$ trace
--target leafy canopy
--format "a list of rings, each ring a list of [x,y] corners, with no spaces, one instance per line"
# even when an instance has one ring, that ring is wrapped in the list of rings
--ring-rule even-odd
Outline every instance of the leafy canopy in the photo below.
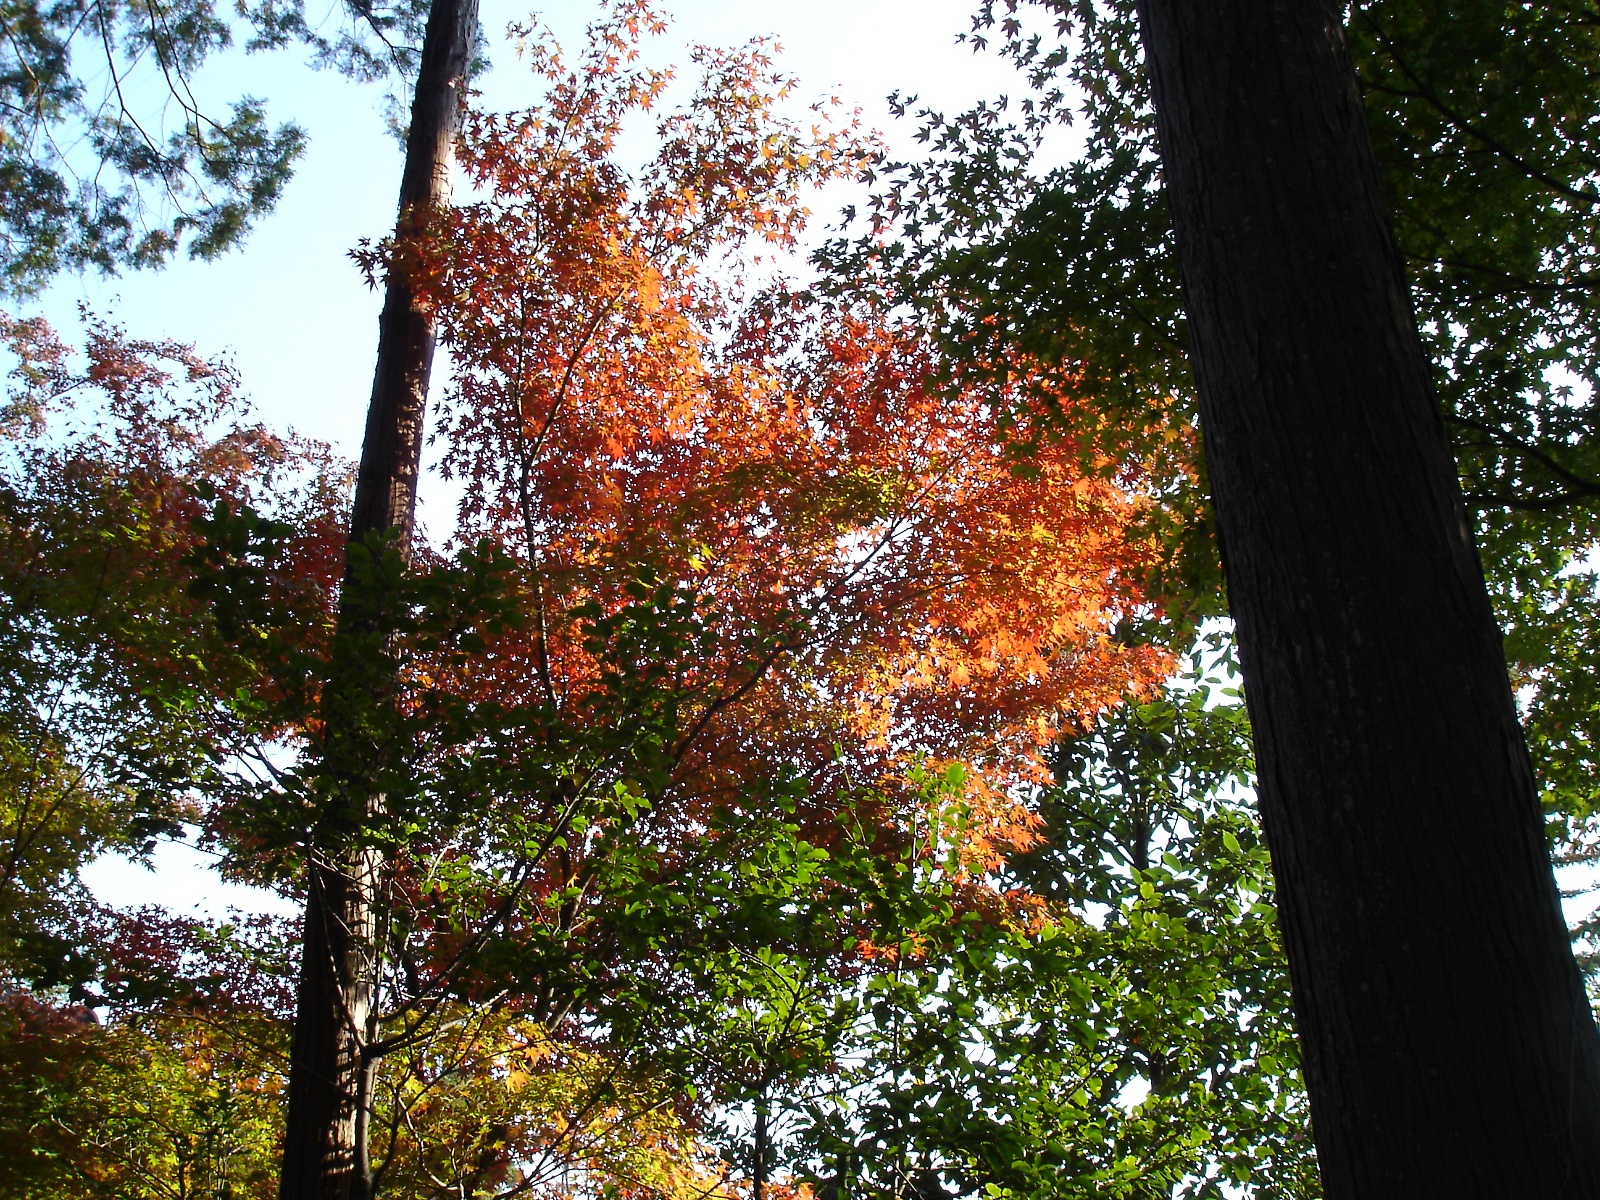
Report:
[[[1468,501],[1559,854],[1574,861],[1593,861],[1597,722],[1594,547],[1597,537],[1595,271],[1600,115],[1595,24],[1584,10],[1563,5],[1363,2],[1350,5],[1346,28],[1419,321]],[[882,168],[866,233],[830,246],[826,259],[846,279],[866,261],[886,263],[897,278],[897,296],[925,311],[944,353],[1004,380],[1010,356],[1023,352],[1056,373],[1080,373],[1085,403],[1069,408],[1017,406],[1011,435],[1021,445],[1085,436],[1104,453],[1168,457],[1151,528],[1167,546],[1152,586],[1170,616],[1217,612],[1221,584],[1205,506],[1180,291],[1132,0],[990,0],[979,7],[970,41],[1009,57],[1022,75],[1020,94],[952,116],[924,111],[927,157]],[[1049,156],[1068,135],[1083,149],[1061,166]]]

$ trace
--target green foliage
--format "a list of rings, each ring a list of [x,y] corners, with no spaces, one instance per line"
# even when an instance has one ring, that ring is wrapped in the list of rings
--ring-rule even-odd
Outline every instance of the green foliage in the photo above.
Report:
[[[0,294],[31,295],[59,271],[160,266],[179,253],[210,260],[241,243],[255,221],[275,207],[305,146],[305,133],[293,123],[270,126],[264,100],[244,95],[219,112],[206,109],[197,98],[194,79],[209,58],[241,39],[249,52],[305,44],[315,66],[332,68],[364,82],[391,82],[391,118],[398,126],[407,82],[416,72],[429,5],[423,0],[376,4],[355,0],[309,16],[303,0],[244,0],[221,10],[210,0],[58,0],[8,0],[0,6],[0,276]]]
[[[824,1194],[865,1196],[1312,1197],[1320,1194],[1288,1002],[1287,976],[1274,924],[1268,859],[1249,801],[1248,731],[1237,695],[1197,673],[1148,702],[1123,708],[1058,748],[1055,782],[1039,798],[1040,841],[992,880],[951,874],[925,840],[886,856],[882,845],[855,863],[836,851],[826,871],[859,895],[864,965],[808,992],[789,981],[767,1017],[825,1034],[831,1069],[818,1072],[811,1056],[790,1052],[799,1070],[761,1080],[773,1127],[787,1130],[787,1154]],[[1220,667],[1213,646],[1194,661]],[[923,785],[935,793],[952,782],[932,777]],[[789,1016],[804,996],[805,1021]]]
[[[231,27],[208,0],[174,4],[127,4],[112,0],[73,0],[55,4],[10,0],[0,10],[5,36],[0,53],[0,270],[0,291],[31,293],[61,269],[159,265],[181,248],[194,258],[214,258],[241,240],[253,219],[273,208],[304,145],[304,133],[293,124],[270,128],[262,101],[243,96],[227,115],[202,112],[188,80],[204,59],[232,42]],[[131,99],[154,84],[164,100],[143,110]],[[180,114],[175,123],[165,116],[168,105]]]
[[[395,77],[408,78],[415,74],[420,61],[422,41],[431,7],[429,0],[402,0],[389,4],[375,4],[360,0],[349,0],[338,9],[344,19],[328,29],[328,13],[308,15],[305,0],[260,0],[236,4],[251,31],[249,50],[275,49],[302,42],[312,50],[314,63],[368,83]]]
[[[1434,382],[1458,461],[1559,853],[1570,860],[1593,862],[1596,745],[1600,730],[1593,547],[1600,538],[1600,462],[1594,430],[1600,366],[1595,286],[1600,153],[1600,40],[1590,13],[1564,5],[1367,1],[1350,6],[1346,28],[1423,337],[1436,365]],[[1014,416],[1019,444],[1084,433],[1113,460],[1133,453],[1169,475],[1150,528],[1169,548],[1157,582],[1168,616],[1215,612],[1220,589],[1203,493],[1177,277],[1132,0],[986,0],[975,21],[974,46],[993,46],[1018,67],[1025,85],[1020,101],[984,105],[953,117],[922,111],[930,153],[923,161],[886,166],[873,207],[874,236],[830,247],[824,258],[846,277],[870,257],[891,264],[908,299],[933,313],[948,352],[962,370],[986,372],[1013,347],[1086,390],[1105,428],[1084,430],[1082,414],[1021,406]],[[1047,165],[1063,137],[1080,138],[1083,152],[1064,166]]]
[[[328,506],[339,486],[321,449],[279,439],[244,421],[231,373],[177,345],[133,342],[109,325],[92,326],[86,363],[81,364],[39,324],[6,321],[2,327],[17,358],[0,456],[0,874],[0,969],[49,986],[82,984],[92,970],[75,927],[90,903],[77,883],[78,867],[105,850],[147,855],[155,838],[179,833],[233,788],[229,756],[259,754],[281,729],[238,700],[249,692],[250,663],[230,651],[188,589],[187,559],[199,540],[200,488],[273,506],[296,521],[298,554],[312,560],[337,526]],[[328,603],[314,570],[275,584],[279,605],[303,625]]]

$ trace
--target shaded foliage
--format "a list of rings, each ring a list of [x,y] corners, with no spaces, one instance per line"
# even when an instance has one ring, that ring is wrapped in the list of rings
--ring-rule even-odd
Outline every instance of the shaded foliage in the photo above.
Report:
[[[1346,27],[1424,339],[1436,365],[1434,384],[1454,440],[1464,490],[1476,511],[1478,541],[1560,854],[1573,861],[1592,862],[1595,580],[1588,558],[1596,541],[1594,468],[1596,131],[1600,126],[1594,21],[1572,6],[1374,3],[1352,5]],[[1087,432],[1093,446],[1174,453],[1153,528],[1169,546],[1152,594],[1172,590],[1168,614],[1216,612],[1220,585],[1203,497],[1178,282],[1132,0],[995,0],[980,7],[970,39],[1009,58],[1020,69],[1021,95],[952,116],[923,111],[927,157],[881,171],[868,236],[836,243],[824,257],[847,280],[867,261],[890,263],[906,300],[928,310],[944,351],[961,363],[1003,362],[1015,347],[1075,379],[1087,402],[1062,412],[1032,404],[1016,409],[1013,436],[1022,446]],[[1052,157],[1068,137],[1082,150],[1060,167]]]
[[[1308,1197],[1320,1194],[1288,1002],[1288,980],[1274,925],[1268,857],[1249,803],[1250,759],[1242,706],[1212,678],[1189,675],[1146,703],[1127,705],[1059,744],[1055,782],[1039,795],[1040,838],[1001,871],[1010,890],[973,909],[964,883],[925,860],[899,875],[903,899],[892,935],[893,963],[847,1002],[854,1018],[836,1087],[792,1096],[801,1119],[795,1137],[815,1186],[852,1195],[1211,1197]]]
[[[110,325],[92,324],[84,358],[78,359],[39,322],[6,321],[3,330],[17,359],[5,413],[8,444],[0,452],[0,659],[0,768],[5,771],[0,899],[6,929],[0,955],[9,969],[52,983],[75,983],[73,914],[87,905],[76,879],[78,868],[101,851],[146,855],[157,837],[179,834],[233,789],[235,759],[261,759],[283,727],[263,703],[240,703],[255,682],[249,659],[232,652],[188,587],[207,508],[200,491],[274,509],[296,529],[292,549],[265,585],[287,616],[303,623],[324,611],[330,595],[329,559],[338,543],[335,503],[343,482],[321,446],[275,435],[248,421],[231,371],[177,344],[137,342]]]

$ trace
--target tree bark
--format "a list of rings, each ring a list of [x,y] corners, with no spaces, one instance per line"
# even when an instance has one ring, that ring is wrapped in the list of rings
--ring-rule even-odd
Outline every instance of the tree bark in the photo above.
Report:
[[[1360,95],[1342,37],[1339,5],[1322,0],[1139,0],[1139,14],[1184,285],[1203,436],[1256,746],[1260,804],[1272,856],[1319,1157],[1329,1200],[1600,1197],[1600,1044],[1568,941],[1503,656],[1374,165]]]
[[[362,748],[335,700],[325,713],[325,757],[338,779],[327,816],[309,848],[306,913],[290,1068],[288,1119],[279,1193],[282,1200],[365,1200],[371,1187],[365,1141],[372,1072],[366,1049],[372,1040],[377,967],[374,902],[382,868],[381,854],[360,842],[363,825],[384,806],[374,778],[381,767],[382,747]],[[380,325],[378,355],[349,532],[352,547],[375,533],[392,533],[403,562],[410,559],[427,396],[435,347],[435,325],[413,295],[402,268],[390,271]],[[449,202],[454,143],[465,98],[466,78],[477,35],[477,0],[433,0],[415,89],[395,237],[401,246],[426,215]],[[349,604],[340,613],[340,634],[360,633]],[[344,594],[348,597],[353,575],[347,559]],[[381,669],[376,675],[378,689],[386,685]]]

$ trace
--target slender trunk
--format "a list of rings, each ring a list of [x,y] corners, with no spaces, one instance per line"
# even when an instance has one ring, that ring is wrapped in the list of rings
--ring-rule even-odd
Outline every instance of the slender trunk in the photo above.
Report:
[[[1328,0],[1140,0],[1139,12],[1184,283],[1204,439],[1256,744],[1261,808],[1273,859],[1319,1157],[1330,1200],[1600,1197],[1600,1043],[1570,949],[1500,645],[1370,151],[1362,103],[1342,38],[1339,5]]]
[[[302,958],[291,1058],[288,1119],[279,1194],[282,1200],[365,1200],[369,1190],[365,1110],[370,1101],[371,1064],[365,1051],[371,1037],[377,956],[373,905],[383,864],[377,851],[359,845],[361,825],[383,807],[383,797],[371,783],[383,750],[341,744],[354,739],[335,703],[326,713],[326,755],[341,777],[331,813],[310,847]],[[375,375],[349,533],[353,545],[376,533],[393,533],[403,560],[410,556],[426,399],[435,344],[433,323],[416,301],[401,270],[388,278]],[[477,27],[477,0],[433,0],[416,86],[400,194],[396,236],[402,242],[429,211],[448,203],[453,149]],[[341,610],[341,634],[356,633],[350,609]],[[366,763],[366,777],[349,767]]]
[[[766,1087],[763,1086],[757,1099],[755,1124],[753,1137],[754,1151],[752,1200],[764,1200],[767,1177],[768,1147],[768,1099]]]

